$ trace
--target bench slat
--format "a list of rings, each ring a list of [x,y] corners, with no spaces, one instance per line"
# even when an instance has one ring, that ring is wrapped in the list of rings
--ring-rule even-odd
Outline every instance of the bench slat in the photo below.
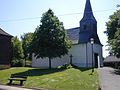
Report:
[[[9,80],[14,80],[18,81],[23,80],[21,81],[26,81],[26,79],[20,78],[9,78]]]

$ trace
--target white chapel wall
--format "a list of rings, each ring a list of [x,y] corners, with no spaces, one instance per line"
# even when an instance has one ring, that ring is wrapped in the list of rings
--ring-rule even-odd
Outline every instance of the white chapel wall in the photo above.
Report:
[[[86,44],[75,44],[77,45],[73,45],[71,49],[71,53],[73,57],[72,58],[72,64],[73,64],[79,67],[86,67]]]
[[[102,45],[95,44],[94,47],[94,51],[96,54],[97,52],[99,57],[98,58],[100,62],[100,66],[103,66],[103,56],[102,49]]]
[[[98,53],[96,54],[98,54],[98,58],[100,62],[99,62],[101,67],[102,65],[103,67],[103,62],[102,49],[102,45],[94,44],[93,47],[93,53]],[[92,67],[92,49],[91,43],[88,43],[87,47],[88,61],[88,67]],[[95,62],[94,57],[94,54],[93,55],[93,61],[94,61],[93,63],[96,64],[94,63]]]
[[[86,43],[82,44],[79,44],[73,45],[71,49],[70,50],[69,54],[61,57],[62,58],[56,58],[52,59],[51,65],[52,63],[52,68],[57,68],[55,67],[61,66],[67,64],[71,63],[70,62],[70,57],[71,53],[73,57],[72,58],[72,64],[73,64],[79,67],[92,67],[92,48],[90,43]],[[45,58],[41,59],[43,58],[36,59],[33,54],[32,61],[32,67],[47,68],[49,67],[49,62],[48,58]],[[100,62],[100,66],[103,66],[103,62],[102,51],[102,45],[94,44],[93,47],[93,52],[98,54]],[[93,58],[94,60],[94,55]]]
[[[90,43],[87,43],[87,67],[92,67],[92,47]]]
[[[43,58],[38,58],[38,60],[35,56],[34,58],[34,54],[32,57],[32,67],[42,68],[47,69],[45,68],[49,68],[49,60],[50,59],[46,58],[41,59]],[[57,68],[59,66],[66,65],[64,64],[69,64],[70,63],[70,59],[69,55],[64,55],[66,56],[62,56],[61,58],[58,57],[51,60],[51,67],[53,68]]]
[[[79,67],[86,67],[86,44],[76,44],[75,46],[74,44],[70,50],[69,54],[61,57],[62,58],[55,58],[51,60],[52,62],[51,61],[52,67],[53,68],[57,68],[55,67],[61,66],[67,64],[71,63],[70,62],[70,57],[71,53],[73,57],[72,58],[72,64],[73,64]],[[35,58],[33,54],[32,61],[32,67],[44,68],[48,68],[49,66],[49,62],[48,58],[45,58],[41,59],[43,58],[38,58],[37,60],[36,56]]]

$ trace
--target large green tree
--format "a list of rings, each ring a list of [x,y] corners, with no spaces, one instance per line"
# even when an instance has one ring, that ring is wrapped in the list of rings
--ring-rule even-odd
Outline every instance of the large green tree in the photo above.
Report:
[[[49,68],[51,68],[51,59],[57,57],[61,57],[63,55],[67,54],[71,46],[71,44],[69,40],[67,38],[66,33],[66,29],[65,31],[62,21],[61,23],[57,17],[56,17],[51,9],[50,9],[45,13],[44,13],[41,19],[41,23],[40,26],[37,27],[35,32],[33,36],[32,46],[33,50],[32,50],[37,58],[38,58],[42,57],[40,58],[48,57],[49,59]]]
[[[110,15],[109,20],[106,24],[107,28],[107,30],[105,32],[108,37],[108,44],[110,52],[111,53],[117,56],[118,57],[120,57],[120,10],[117,10],[116,13],[115,11],[113,15]]]
[[[31,49],[30,44],[33,38],[33,33],[24,33],[21,37],[22,42],[22,46],[24,53],[24,57],[25,61],[26,62],[26,60],[31,60],[32,54],[30,51]],[[25,65],[27,64],[25,63]]]
[[[18,36],[14,37],[13,36],[12,41],[13,52],[12,65],[15,66],[24,66],[22,65],[23,63],[23,57],[24,57],[22,45],[21,41],[16,37]]]

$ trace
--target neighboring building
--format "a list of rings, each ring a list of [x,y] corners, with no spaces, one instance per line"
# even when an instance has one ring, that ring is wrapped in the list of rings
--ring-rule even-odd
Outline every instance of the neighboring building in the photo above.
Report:
[[[4,31],[0,28],[0,65],[10,65],[10,62],[12,58],[12,51],[11,40],[12,36]]]
[[[104,60],[104,66],[109,66],[117,68],[119,65],[120,67],[120,58],[115,57],[117,56],[111,55],[109,56],[107,56]]]
[[[83,17],[80,22],[80,27],[78,27],[70,29],[67,30],[67,34],[70,40],[72,40],[73,44],[73,45],[69,53],[69,55],[66,55],[61,58],[56,58],[52,60],[52,67],[55,68],[55,67],[70,63],[70,55],[72,55],[72,64],[79,67],[94,67],[92,66],[96,67],[103,66],[103,60],[102,51],[102,47],[103,45],[101,43],[97,34],[97,22],[93,14],[90,2],[90,0],[86,0],[86,3]],[[33,54],[32,62],[32,66],[35,67],[46,68],[50,67],[47,65],[49,65],[48,58],[43,59],[39,58],[41,59],[36,59]],[[91,42],[91,38],[92,40],[92,45]],[[94,44],[93,42],[94,39]]]

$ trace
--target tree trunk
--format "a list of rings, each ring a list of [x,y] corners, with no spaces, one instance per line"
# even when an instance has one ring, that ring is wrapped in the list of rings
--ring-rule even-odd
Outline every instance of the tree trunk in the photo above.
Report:
[[[49,69],[51,69],[51,58],[49,56]]]

